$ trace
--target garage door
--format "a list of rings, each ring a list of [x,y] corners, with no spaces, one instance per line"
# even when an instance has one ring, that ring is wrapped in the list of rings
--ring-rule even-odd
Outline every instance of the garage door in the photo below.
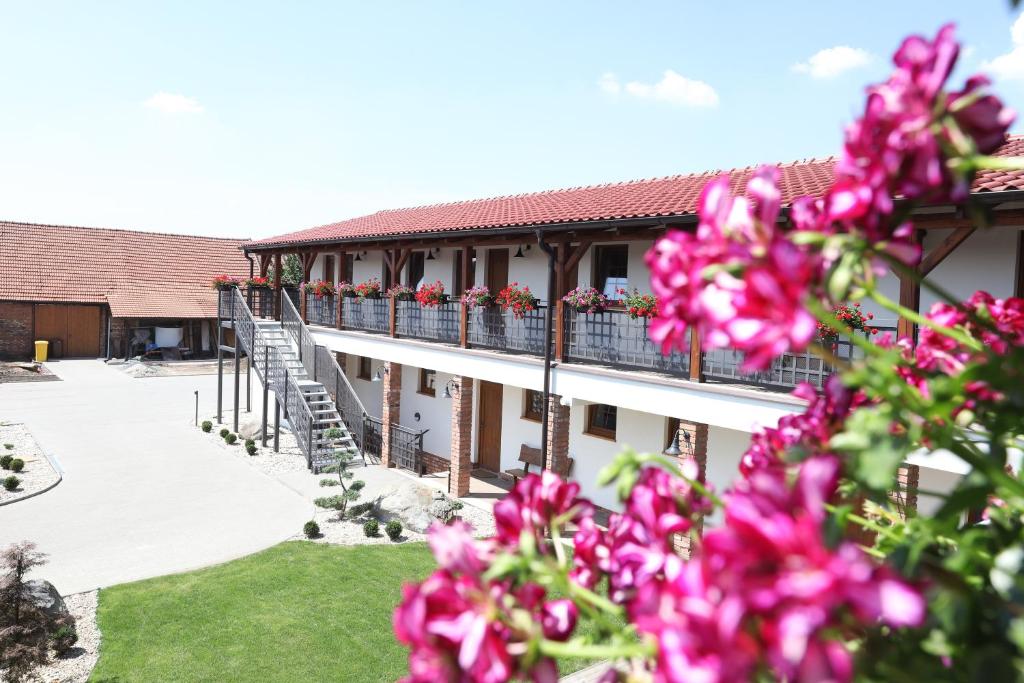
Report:
[[[52,304],[36,304],[35,339],[50,340],[61,340],[64,357],[98,357],[100,353],[100,306]]]

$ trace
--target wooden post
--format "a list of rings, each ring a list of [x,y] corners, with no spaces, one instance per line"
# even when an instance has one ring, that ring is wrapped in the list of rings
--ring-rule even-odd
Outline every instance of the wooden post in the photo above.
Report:
[[[900,276],[899,302],[901,306],[917,311],[920,303],[920,285],[909,276]],[[915,336],[915,326],[913,322],[905,318],[901,317],[898,321],[897,328],[897,339],[908,338],[913,340]]]
[[[389,317],[389,335],[392,337],[396,337],[396,312],[397,310],[395,297],[388,297]]]
[[[463,348],[468,348],[468,320],[469,316],[468,311],[468,307],[464,302],[460,309],[459,334],[459,345]]]
[[[566,307],[560,296],[555,303],[555,329],[554,333],[555,339],[555,359],[559,362],[564,362],[566,357],[566,342],[565,338],[566,324]]]
[[[340,292],[335,295],[336,303],[335,301],[336,309],[336,329],[340,330],[343,329],[343,302],[344,298]]]
[[[273,307],[274,311],[273,317],[280,321],[282,303],[281,298],[282,294],[281,287],[282,261],[282,257],[281,253],[274,253],[274,278],[273,283],[274,293],[273,297],[274,303]]]
[[[300,318],[303,322],[308,324],[307,315],[307,298],[306,293],[300,285],[299,292],[299,312]]]
[[[691,326],[690,331],[689,377],[691,381],[700,382],[704,382],[704,378],[702,364],[703,357],[701,341],[696,329]]]
[[[461,253],[462,256],[460,265],[461,275],[460,279],[461,279],[463,286],[463,292],[474,286],[474,283],[469,281],[472,253],[472,248],[468,246],[462,248]]]

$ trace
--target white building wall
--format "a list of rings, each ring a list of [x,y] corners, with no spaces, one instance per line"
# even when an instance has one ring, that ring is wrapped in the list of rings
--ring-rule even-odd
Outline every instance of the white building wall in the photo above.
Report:
[[[534,295],[543,301],[547,301],[549,270],[547,255],[534,243],[528,250],[524,249],[522,258],[515,258],[517,246],[512,246],[509,250],[509,283],[516,282],[520,288],[528,287]]]
[[[382,276],[383,270],[383,256],[381,251],[370,251],[363,255],[361,251],[361,260],[353,262],[353,282],[357,284],[372,278],[378,278],[383,282]]]
[[[403,426],[418,430],[429,430],[424,436],[423,447],[425,451],[447,459],[450,455],[451,439],[451,400],[442,397],[444,386],[451,378],[451,374],[437,373],[435,385],[436,389],[434,397],[419,393],[419,380],[420,368],[411,366],[403,366],[402,375],[402,388],[399,421]],[[414,419],[417,412],[421,419]]]
[[[345,354],[345,368],[346,375],[355,392],[369,415],[379,419],[382,415],[383,382],[371,382],[373,381],[358,378],[358,367],[359,357],[352,354]],[[384,362],[376,359],[371,359],[371,375]]]

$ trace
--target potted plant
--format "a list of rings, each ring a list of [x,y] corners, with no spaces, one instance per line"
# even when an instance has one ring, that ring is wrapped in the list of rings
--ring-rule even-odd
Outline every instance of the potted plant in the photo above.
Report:
[[[355,286],[355,292],[358,299],[376,299],[380,298],[381,292],[381,284],[379,278],[372,278]]]
[[[533,295],[528,286],[520,288],[516,282],[511,283],[500,292],[495,299],[496,303],[501,306],[503,311],[512,311],[513,315],[516,319],[523,319],[527,313],[536,309],[539,303],[539,299]]]
[[[355,298],[357,295],[354,283],[343,281],[336,286],[337,295],[348,298]]]
[[[422,285],[416,293],[415,298],[422,307],[436,307],[446,302],[447,298],[444,291],[444,284],[440,281],[436,281],[435,283]]]
[[[227,290],[240,285],[241,281],[237,278],[223,274],[215,277],[212,282],[213,289],[222,290]]]
[[[303,292],[312,294],[318,299],[328,296],[333,296],[335,292],[334,286],[331,283],[321,280],[303,283],[302,288]]]
[[[862,331],[869,335],[877,334],[878,330],[870,326],[868,321],[873,320],[874,316],[870,313],[865,314],[861,309],[861,304],[857,302],[853,304],[840,304],[831,309],[834,316],[845,326],[845,330],[838,330],[820,321],[817,326],[818,338],[823,345],[835,345],[840,334],[844,332],[851,332]]]
[[[607,309],[609,302],[606,296],[593,287],[577,287],[562,297],[562,301],[569,307],[579,313],[590,313],[588,314],[601,313]]]
[[[476,286],[470,288],[465,291],[461,298],[461,303],[469,309],[480,308],[486,308],[494,305],[495,301],[494,295],[490,293],[488,287],[484,286]]]
[[[400,284],[392,286],[385,295],[398,301],[413,301],[416,297],[416,292],[410,287]]]
[[[245,285],[251,289],[265,289],[270,288],[271,284],[268,277],[253,277],[245,280]]]
[[[627,314],[631,319],[644,318],[652,318],[657,316],[657,301],[653,294],[641,294],[636,288],[632,292],[628,292],[624,289],[618,289],[617,292],[623,296],[622,301]]]

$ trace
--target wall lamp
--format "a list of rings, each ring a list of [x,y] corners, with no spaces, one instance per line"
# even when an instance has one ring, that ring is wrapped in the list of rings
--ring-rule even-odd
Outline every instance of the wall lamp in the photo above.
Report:
[[[431,261],[436,260],[434,256],[435,248],[428,248],[427,251],[426,259],[424,260]]]
[[[460,393],[459,385],[451,378],[446,384],[441,398],[450,399],[458,397]]]
[[[519,245],[516,253],[512,258],[524,258],[524,250],[523,245]],[[530,243],[525,245],[525,251],[529,251],[531,247]]]
[[[676,429],[671,443],[663,452],[664,455],[675,457],[684,456],[687,458],[693,457],[693,447],[691,441],[691,435],[688,431],[683,433],[683,437],[684,445],[680,448],[680,430]]]
[[[381,382],[385,376],[389,374],[389,369],[383,365],[378,367],[371,380],[373,382]]]

